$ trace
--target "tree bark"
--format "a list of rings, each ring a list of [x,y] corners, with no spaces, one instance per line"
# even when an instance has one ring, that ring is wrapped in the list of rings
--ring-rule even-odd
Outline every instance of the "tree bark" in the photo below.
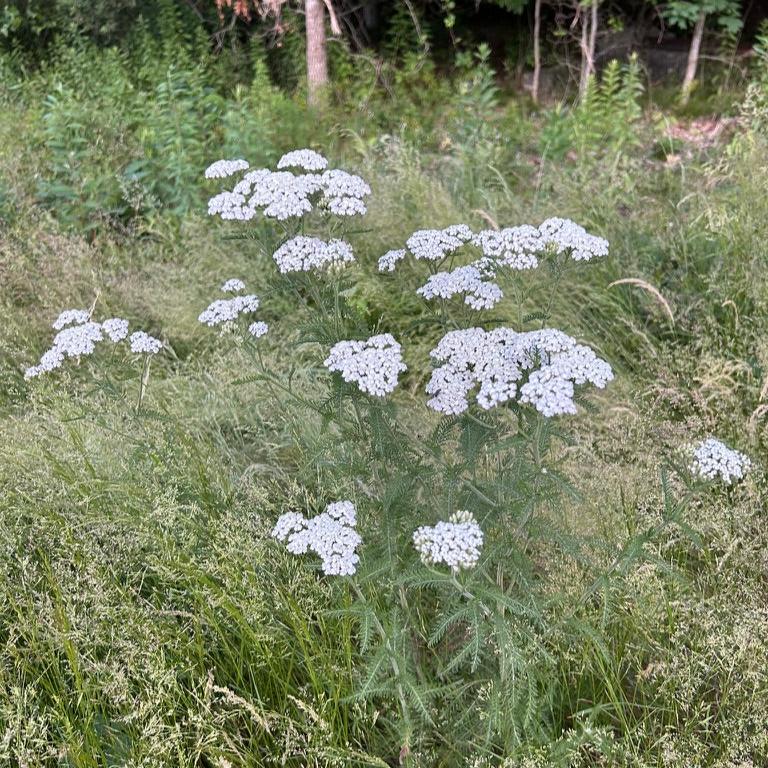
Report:
[[[706,12],[702,11],[695,24],[687,61],[686,69],[681,91],[681,103],[687,106],[690,95],[697,71],[701,45],[706,21]]]
[[[540,38],[541,20],[541,0],[535,0],[534,11],[534,38],[533,45],[534,67],[531,91],[531,95],[534,103],[539,104],[539,95],[541,64]]]
[[[317,106],[323,101],[323,93],[328,83],[328,69],[326,45],[325,14],[323,0],[306,0],[305,6],[306,22],[306,47],[308,103],[312,106]]]

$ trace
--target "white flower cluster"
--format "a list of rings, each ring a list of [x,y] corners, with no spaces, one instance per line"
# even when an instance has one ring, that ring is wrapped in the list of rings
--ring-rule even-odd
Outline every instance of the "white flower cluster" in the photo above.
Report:
[[[61,312],[52,325],[53,330],[60,330],[69,325],[80,325],[86,323],[90,318],[90,313],[88,310],[76,309],[69,309]]]
[[[112,342],[116,343],[123,340],[128,336],[129,324],[127,320],[119,318],[111,318],[102,323],[102,329],[109,337]]]
[[[344,241],[336,239],[326,242],[318,238],[299,235],[285,242],[273,255],[275,261],[281,273],[304,272],[315,270],[322,270],[335,266],[342,266],[355,260],[351,246]]]
[[[199,322],[210,327],[218,326],[236,321],[241,315],[254,314],[260,306],[259,298],[253,294],[238,294],[247,287],[241,279],[232,278],[224,282],[220,289],[224,292],[239,293],[230,299],[216,299],[197,317]],[[259,338],[267,333],[269,325],[260,321],[250,323],[248,331],[254,338]]]
[[[492,274],[494,267],[500,266],[516,270],[525,270],[539,267],[539,256],[551,250],[559,254],[568,253],[574,261],[584,261],[608,254],[608,241],[589,233],[584,228],[568,219],[549,218],[538,227],[525,225],[496,230],[484,230],[474,234],[465,224],[455,225],[442,230],[420,230],[413,233],[407,242],[407,249],[417,259],[439,261],[468,243],[480,249],[485,259],[474,262],[469,266],[481,267]],[[379,271],[390,272],[394,270],[397,263],[405,257],[407,250],[391,250],[379,259]]]
[[[249,169],[249,163],[243,159],[229,160],[223,159],[214,162],[205,169],[205,178],[209,179],[222,178],[228,177],[239,171]]]
[[[472,514],[466,511],[460,511],[450,516],[448,521],[440,521],[434,526],[421,526],[413,534],[413,542],[424,563],[430,565],[444,563],[450,567],[453,572],[474,567],[478,562],[483,541],[483,532]]]
[[[729,485],[736,480],[741,480],[751,468],[752,464],[749,458],[745,454],[727,447],[723,442],[710,437],[700,443],[693,451],[693,458],[690,468],[692,473],[703,479],[712,480],[719,478],[724,484]]]
[[[588,233],[583,227],[568,219],[555,217],[545,220],[539,227],[540,234],[547,246],[552,246],[558,254],[567,252],[574,261],[587,261],[597,257],[608,256],[609,244],[606,239]]]
[[[390,333],[373,336],[365,341],[350,340],[338,342],[331,348],[329,356],[323,363],[329,371],[340,372],[345,382],[355,382],[362,392],[381,397],[392,392],[397,386],[399,374],[408,369],[402,360],[401,346]]]
[[[321,558],[323,571],[327,575],[351,575],[355,573],[359,557],[354,551],[363,542],[356,529],[356,511],[352,502],[345,500],[329,504],[323,513],[309,519],[298,513],[289,512],[280,516],[272,532],[273,537],[286,544],[289,552],[298,555],[313,551]]]
[[[267,333],[269,328],[268,324],[262,321],[258,321],[251,324],[248,329],[249,333],[256,339],[260,338]]]
[[[407,253],[406,249],[393,249],[384,254],[378,261],[378,270],[381,272],[393,272],[398,262],[404,259]]]
[[[524,225],[500,230],[483,230],[472,237],[472,244],[480,248],[485,256],[494,262],[510,269],[521,270],[536,268],[539,264],[537,254],[543,251],[546,246],[538,228],[528,225]]]
[[[245,290],[245,283],[241,280],[236,278],[232,278],[227,280],[222,284],[221,288],[222,292],[231,293],[238,293]]]
[[[417,293],[426,299],[442,298],[448,299],[456,295],[464,295],[466,304],[476,310],[491,309],[503,298],[503,293],[500,287],[488,277],[493,277],[492,271],[488,269],[484,261],[478,261],[470,265],[459,267],[449,272],[439,272],[429,277],[427,283],[418,289]]]
[[[100,323],[91,320],[89,311],[83,310],[64,310],[53,323],[54,330],[58,330],[51,347],[42,355],[38,364],[25,370],[25,378],[30,379],[57,369],[69,358],[78,358],[93,354],[97,344],[107,338],[115,344],[123,340],[128,336],[129,325],[127,320],[119,318],[110,318]],[[131,351],[140,351],[133,348],[133,336],[142,336],[153,339],[142,332],[137,332],[131,337]],[[159,346],[150,353],[155,354],[163,346],[158,340],[152,339]]]
[[[504,327],[486,331],[478,327],[448,332],[430,355],[442,364],[434,370],[426,389],[433,397],[427,402],[430,408],[446,414],[460,414],[469,408],[468,394],[478,385],[477,402],[485,410],[518,397],[519,402],[530,404],[545,416],[577,412],[573,399],[575,386],[589,382],[601,389],[614,378],[610,365],[596,356],[593,351],[559,330],[551,329],[519,333]],[[521,384],[527,372],[527,381]]]
[[[253,313],[258,310],[260,303],[258,297],[252,294],[238,295],[230,299],[216,299],[204,310],[199,314],[198,321],[203,324],[212,327],[237,320],[240,315]]]
[[[407,248],[417,260],[440,261],[446,256],[456,251],[472,239],[473,233],[466,224],[451,225],[443,230],[435,229],[418,230],[409,237],[406,243]]]
[[[367,210],[364,199],[371,194],[371,188],[361,177],[336,169],[324,171],[320,178],[320,184],[323,191],[322,204],[335,215],[341,216],[364,215]]]
[[[135,354],[141,354],[154,355],[160,352],[162,348],[162,342],[158,339],[142,331],[131,333],[130,340],[130,350]]]
[[[277,169],[292,168],[301,168],[308,171],[321,171],[327,168],[328,162],[326,158],[314,150],[308,149],[300,149],[288,152],[281,157],[277,164]]]
[[[371,192],[370,187],[361,177],[336,169],[298,174],[282,170],[259,169],[247,172],[232,189],[217,194],[208,201],[208,213],[229,220],[247,221],[253,219],[260,210],[264,216],[281,220],[298,217],[310,212],[315,204],[325,208],[335,215],[344,216],[363,214],[367,211],[364,200]],[[284,155],[278,163],[278,168],[301,167],[311,171],[324,169],[327,165],[327,160],[311,150],[298,150]]]

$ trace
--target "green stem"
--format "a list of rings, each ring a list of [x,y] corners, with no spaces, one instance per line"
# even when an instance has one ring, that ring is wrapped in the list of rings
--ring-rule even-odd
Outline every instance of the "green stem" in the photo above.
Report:
[[[136,414],[138,415],[141,409],[142,404],[147,388],[149,379],[151,360],[151,356],[147,353],[145,356],[138,395],[136,406]]]

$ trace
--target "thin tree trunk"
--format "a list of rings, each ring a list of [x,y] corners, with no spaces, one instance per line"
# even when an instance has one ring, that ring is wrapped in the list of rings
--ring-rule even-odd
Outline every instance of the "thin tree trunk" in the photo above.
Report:
[[[681,102],[684,106],[688,103],[693,84],[696,76],[701,46],[706,20],[706,13],[702,11],[697,20],[693,30],[693,35],[687,61],[686,69],[681,91]]]
[[[591,69],[591,64],[589,56],[589,17],[583,7],[581,10],[581,38],[580,42],[581,56],[580,76],[579,85],[579,95],[582,99],[586,92],[588,84],[588,79]]]
[[[596,53],[596,42],[598,26],[598,12],[599,0],[592,0],[591,11],[591,24],[590,29],[588,58],[589,68],[588,75],[596,73],[596,65],[595,61]]]
[[[323,93],[328,83],[328,71],[326,43],[324,0],[306,0],[305,6],[306,22],[306,46],[308,103],[312,106],[318,106],[322,101]]]
[[[539,95],[541,64],[540,38],[541,18],[541,0],[535,0],[534,11],[534,39],[533,44],[534,66],[531,94],[534,103],[539,104]]]

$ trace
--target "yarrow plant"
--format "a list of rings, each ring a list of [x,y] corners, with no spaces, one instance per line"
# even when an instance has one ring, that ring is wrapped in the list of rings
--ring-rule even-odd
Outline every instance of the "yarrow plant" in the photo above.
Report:
[[[38,364],[30,367],[25,372],[25,379],[32,379],[52,372],[61,367],[68,358],[78,361],[82,358],[93,355],[99,347],[108,342],[114,347],[126,341],[131,354],[141,356],[141,370],[136,408],[136,413],[140,411],[148,387],[151,358],[160,353],[163,347],[163,342],[143,331],[135,331],[129,335],[129,321],[122,318],[111,318],[98,322],[92,319],[92,310],[70,309],[62,311],[52,325],[53,329],[58,331],[49,350],[43,353]]]
[[[719,440],[709,437],[701,442],[693,449],[690,470],[697,477],[710,481],[719,480],[726,485],[730,485],[739,480],[743,479],[752,467],[752,462],[745,454],[730,448]]]
[[[210,214],[247,223],[259,214],[277,224],[273,247],[261,245],[277,267],[270,280],[295,303],[300,342],[312,343],[307,352],[330,372],[326,397],[307,387],[301,394],[265,366],[256,346],[258,377],[268,383],[262,395],[274,397],[276,409],[294,403],[319,424],[317,443],[306,446],[314,474],[356,501],[337,501],[312,518],[291,510],[278,517],[271,534],[293,555],[317,554],[324,577],[343,576],[345,614],[360,624],[361,652],[369,651],[370,666],[361,685],[367,696],[391,696],[397,707],[400,742],[409,748],[416,723],[439,714],[431,709],[436,690],[425,688],[423,662],[429,654],[446,679],[463,665],[519,669],[521,651],[509,638],[513,634],[535,645],[535,596],[521,591],[525,573],[539,569],[533,562],[536,534],[567,480],[545,466],[558,430],[551,422],[563,414],[576,414],[580,387],[604,388],[613,378],[612,367],[589,347],[556,328],[482,327],[477,321],[463,324],[447,313],[446,302],[458,296],[473,313],[495,308],[504,296],[501,282],[513,273],[520,281],[546,261],[557,273],[608,253],[608,242],[567,219],[552,218],[539,225],[474,231],[466,224],[417,231],[378,260],[378,271],[392,274],[402,292],[404,275],[395,274],[408,257],[428,274],[414,294],[428,302],[442,331],[428,361],[414,353],[409,392],[401,385],[410,334],[399,340],[385,329],[373,334],[370,320],[348,300],[360,270],[351,243],[337,235],[351,215],[364,215],[371,187],[358,176],[333,168],[313,149],[288,152],[274,170],[251,170],[208,202]],[[261,308],[242,280],[230,279],[221,288],[235,295],[214,301],[199,317],[209,327],[230,323]],[[516,682],[486,698],[538,696],[535,686],[522,693],[525,677],[510,676]],[[506,744],[486,712],[472,726]],[[266,325],[257,320],[248,327],[253,337],[266,333]],[[365,505],[365,531],[359,531],[357,510]]]

